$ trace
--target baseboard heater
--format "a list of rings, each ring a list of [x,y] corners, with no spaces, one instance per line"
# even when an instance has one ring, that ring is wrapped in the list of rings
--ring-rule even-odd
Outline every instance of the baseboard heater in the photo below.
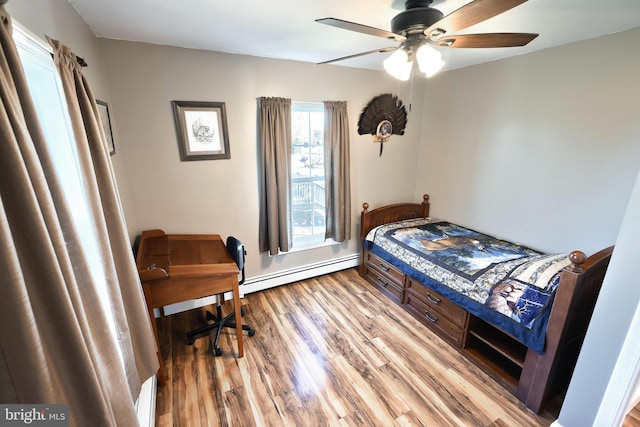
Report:
[[[244,285],[240,287],[241,296],[252,293],[310,278],[339,271],[358,266],[360,261],[360,254],[354,254],[343,257],[306,265],[273,273],[246,279]],[[164,314],[168,315],[216,303],[216,296],[211,296],[171,305],[164,307]],[[159,312],[156,308],[156,317],[159,317]],[[231,299],[231,295],[228,295],[227,299]]]

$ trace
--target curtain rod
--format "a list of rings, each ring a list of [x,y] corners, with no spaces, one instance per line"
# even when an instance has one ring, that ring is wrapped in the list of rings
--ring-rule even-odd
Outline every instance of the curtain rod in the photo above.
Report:
[[[76,55],[76,60],[78,64],[82,67],[87,67],[88,65],[84,59],[84,58],[77,56]],[[52,52],[51,54],[52,58],[54,58],[54,54]]]

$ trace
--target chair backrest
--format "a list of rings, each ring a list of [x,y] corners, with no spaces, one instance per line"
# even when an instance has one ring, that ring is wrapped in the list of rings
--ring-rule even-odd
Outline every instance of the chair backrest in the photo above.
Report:
[[[235,262],[241,272],[241,278],[239,281],[239,285],[243,284],[245,280],[245,273],[244,269],[245,257],[246,253],[245,248],[242,242],[232,236],[229,236],[226,241],[226,246],[232,258]]]
[[[139,233],[135,238],[134,243],[132,247],[133,254],[134,260],[137,260],[137,256],[139,248],[141,237],[141,236]]]

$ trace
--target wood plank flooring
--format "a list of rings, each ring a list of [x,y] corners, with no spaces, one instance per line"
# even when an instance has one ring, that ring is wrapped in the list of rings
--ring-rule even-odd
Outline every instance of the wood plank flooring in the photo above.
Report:
[[[639,403],[628,413],[623,421],[622,427],[640,427],[640,403]]]
[[[557,410],[550,409],[538,416],[407,313],[361,279],[355,268],[247,295],[243,300],[245,311],[244,322],[257,329],[254,337],[244,336],[245,357],[237,359],[235,330],[226,329],[219,340],[224,355],[213,357],[210,336],[202,336],[191,346],[186,344],[185,332],[203,325],[205,317],[205,307],[159,319],[159,331],[168,382],[157,389],[156,426],[499,426],[549,426],[557,417]]]

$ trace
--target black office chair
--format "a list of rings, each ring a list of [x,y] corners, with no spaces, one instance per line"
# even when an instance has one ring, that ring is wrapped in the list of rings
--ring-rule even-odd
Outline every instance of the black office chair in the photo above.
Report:
[[[189,345],[193,344],[197,335],[209,332],[214,329],[216,330],[216,336],[213,344],[214,348],[214,355],[219,356],[223,353],[222,349],[218,347],[218,342],[221,334],[222,328],[226,327],[236,329],[236,325],[234,321],[235,317],[235,311],[224,317],[222,315],[222,310],[223,294],[217,295],[216,310],[216,316],[210,312],[206,313],[207,321],[212,321],[215,323],[211,323],[187,333],[187,342]],[[245,280],[245,276],[244,265],[246,252],[243,243],[234,237],[228,236],[226,243],[227,249],[241,272],[241,278],[239,281],[239,285],[243,284]],[[248,331],[248,336],[252,336],[256,333],[252,327],[242,324],[242,330]],[[244,310],[241,310],[241,315],[244,316]]]

